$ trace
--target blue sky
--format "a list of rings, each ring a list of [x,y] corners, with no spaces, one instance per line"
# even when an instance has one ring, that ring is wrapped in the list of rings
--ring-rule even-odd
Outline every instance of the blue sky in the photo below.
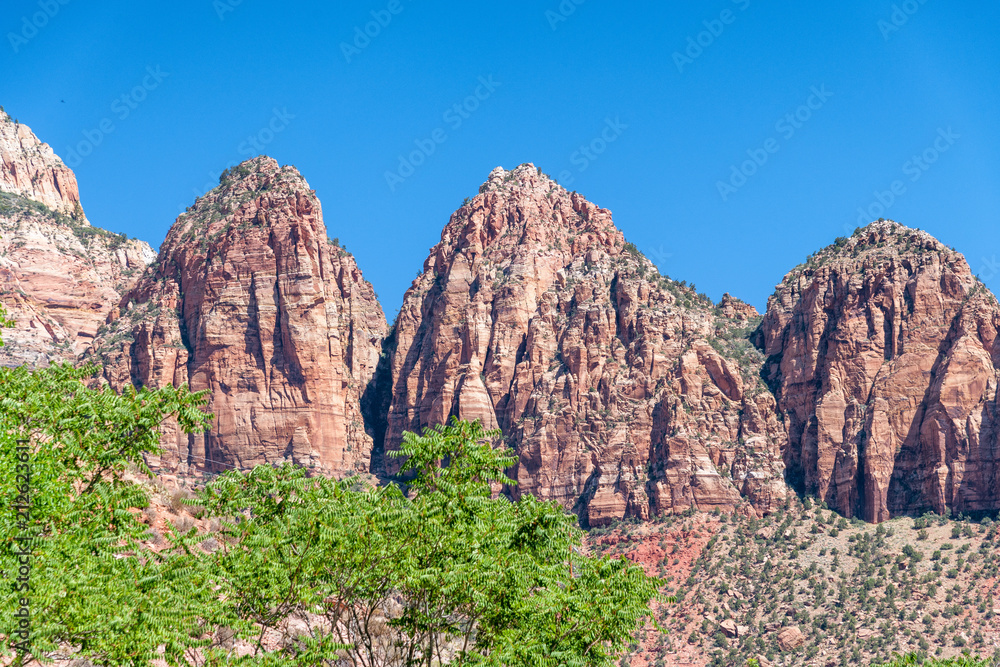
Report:
[[[144,239],[157,248],[179,211],[213,184],[224,167],[261,151],[298,168],[320,195],[329,232],[352,250],[391,316],[452,211],[484,181],[492,168],[532,162],[613,213],[617,226],[667,274],[717,298],[726,290],[762,308],[777,281],[810,253],[880,215],[929,231],[962,252],[995,293],[1000,290],[1000,123],[1000,6],[994,1],[849,0],[837,3],[727,0],[634,7],[595,0],[485,3],[435,3],[411,0],[274,4],[260,0],[210,0],[139,3],[114,0],[9,0],[2,18],[0,102],[75,167],[88,216],[97,225]],[[399,166],[416,150],[417,167]]]

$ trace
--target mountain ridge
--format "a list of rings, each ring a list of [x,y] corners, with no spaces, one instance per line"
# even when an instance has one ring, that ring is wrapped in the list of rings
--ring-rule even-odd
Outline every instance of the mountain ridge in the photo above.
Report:
[[[186,475],[289,460],[328,474],[395,474],[391,452],[403,434],[458,416],[499,428],[518,454],[512,496],[529,493],[570,506],[588,526],[697,509],[767,515],[795,494],[815,495],[843,514],[878,521],[927,509],[995,512],[1000,506],[998,302],[960,256],[926,233],[881,219],[818,251],[785,275],[763,313],[727,293],[717,304],[659,272],[614,224],[611,212],[560,186],[533,164],[493,169],[478,191],[450,216],[390,328],[375,294],[353,257],[329,239],[318,198],[298,170],[261,155],[231,169],[175,221],[155,257],[148,246],[93,228],[82,214],[73,174],[25,128],[6,119],[0,125],[6,245],[0,246],[0,273],[10,286],[0,295],[18,322],[3,353],[7,363],[43,364],[58,359],[102,362],[102,379],[115,387],[188,383],[209,391],[217,419],[210,432],[189,437],[167,426],[161,469]],[[85,306],[55,302],[52,283],[30,278],[30,267],[66,261],[71,256],[94,269]],[[88,312],[84,323],[57,314]],[[28,244],[44,228],[45,245]]]

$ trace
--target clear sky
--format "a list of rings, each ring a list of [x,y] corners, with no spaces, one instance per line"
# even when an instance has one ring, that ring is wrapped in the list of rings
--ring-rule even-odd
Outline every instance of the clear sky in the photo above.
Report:
[[[717,298],[726,290],[762,308],[777,281],[808,254],[874,218],[887,217],[928,231],[966,254],[975,272],[1000,293],[1000,36],[1000,5],[994,0],[851,0],[817,3],[783,0],[714,0],[696,3],[616,3],[598,0],[555,0],[458,3],[403,0],[280,3],[251,0],[144,2],[65,0],[7,0],[0,24],[0,102],[75,167],[88,217],[97,225],[144,239],[157,248],[179,211],[216,183],[223,167],[261,152],[299,168],[321,199],[329,234],[345,243],[377,290],[390,319],[452,211],[484,181],[492,168],[531,162],[612,213],[619,228],[667,274]]]

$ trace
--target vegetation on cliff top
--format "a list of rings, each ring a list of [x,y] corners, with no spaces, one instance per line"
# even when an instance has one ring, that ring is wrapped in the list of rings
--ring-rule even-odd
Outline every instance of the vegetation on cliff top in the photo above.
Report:
[[[27,216],[37,216],[57,224],[67,226],[84,246],[89,246],[92,241],[99,241],[106,245],[109,249],[114,250],[122,246],[131,239],[128,235],[113,232],[86,224],[80,204],[76,203],[76,210],[70,215],[52,209],[40,202],[7,192],[0,192],[0,218],[7,217],[12,219]]]

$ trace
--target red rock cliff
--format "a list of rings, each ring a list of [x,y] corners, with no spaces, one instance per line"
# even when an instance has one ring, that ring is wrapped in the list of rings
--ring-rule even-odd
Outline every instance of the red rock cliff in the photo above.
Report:
[[[271,158],[255,158],[224,174],[219,186],[198,200],[171,228],[155,263],[121,302],[91,353],[106,363],[105,376],[117,389],[127,384],[160,386],[187,382],[195,390],[208,390],[215,419],[207,434],[189,436],[172,429],[164,436],[161,466],[182,471],[222,469],[288,460],[337,476],[368,471],[372,445],[360,406],[361,396],[373,377],[387,323],[370,284],[364,280],[352,256],[328,240],[318,199],[294,167],[281,167]]]
[[[752,370],[762,360],[746,339],[746,309],[727,304],[734,317],[727,317],[689,289],[663,277],[615,228],[609,212],[558,186],[530,164],[511,171],[494,170],[478,195],[454,213],[406,296],[397,321],[391,371],[393,386],[385,442],[387,450],[397,446],[404,430],[418,430],[454,415],[499,427],[518,453],[516,493],[529,493],[574,507],[593,526],[619,518],[688,509],[731,509],[742,504],[741,493],[764,512],[785,499],[780,450],[784,436],[771,396]]]
[[[789,425],[790,442],[784,454],[790,481],[799,491],[819,496],[840,512],[879,522],[901,513],[951,509],[964,512],[1000,509],[1000,459],[997,387],[1000,380],[1000,312],[995,298],[971,273],[964,258],[925,233],[886,221],[875,223],[811,257],[808,264],[791,272],[770,299],[759,342],[770,357],[766,370]]]
[[[0,299],[16,326],[4,331],[5,346],[0,347],[0,365],[45,365],[53,361],[72,360],[87,348],[112,307],[155,254],[147,244],[91,226],[80,207],[76,176],[24,125],[17,124],[0,111]]]
[[[28,126],[15,122],[6,112],[0,111],[0,191],[20,196],[43,204],[50,209],[68,215],[74,213],[81,201],[75,175],[53,151],[49,145],[40,141]]]

